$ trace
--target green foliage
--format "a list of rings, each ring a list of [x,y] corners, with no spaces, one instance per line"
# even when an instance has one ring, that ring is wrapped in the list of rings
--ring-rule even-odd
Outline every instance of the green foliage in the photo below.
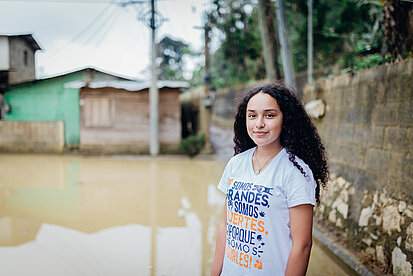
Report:
[[[351,67],[356,66],[356,63],[360,56],[370,55],[378,52],[381,46],[381,42],[382,32],[374,27],[378,25],[382,8],[378,2],[359,0],[347,0],[343,1],[335,0],[314,0],[313,7],[313,32],[314,54],[314,64],[315,68],[322,68],[337,64],[347,67]],[[307,17],[307,0],[285,0],[286,8],[286,19],[288,23],[290,33],[294,64],[297,71],[303,71],[307,69],[307,30],[308,26]]]
[[[205,138],[203,134],[199,135],[191,135],[181,140],[179,147],[179,151],[182,153],[189,155],[191,158],[198,154],[203,148],[205,144]]]
[[[359,56],[351,56],[351,65],[343,69],[342,72],[345,73],[351,71],[353,72],[378,66],[384,62],[385,63],[393,62],[395,59],[395,57],[390,55],[386,55],[383,60],[379,53],[373,53],[375,54],[370,54],[363,56],[357,57]],[[343,59],[339,59],[338,63],[344,63]]]
[[[203,67],[199,65],[197,68],[196,67],[192,73],[192,77],[189,81],[191,87],[197,87],[201,85],[202,85],[203,79],[203,73],[204,69]]]
[[[313,26],[314,68],[323,68],[337,65],[342,68],[351,68],[351,70],[357,70],[377,65],[384,62],[383,58],[378,60],[377,55],[382,47],[383,32],[379,26],[383,18],[383,7],[380,0],[313,0]],[[217,87],[222,87],[245,83],[249,81],[265,78],[265,70],[262,52],[261,37],[258,20],[257,1],[249,0],[211,0],[211,9],[207,14],[208,21],[214,28],[217,37],[217,30],[221,40],[219,47],[212,56],[211,69],[212,84]],[[307,54],[308,0],[284,0],[287,25],[289,29],[293,59],[295,70],[299,72],[307,70]]]
[[[159,67],[159,80],[185,80],[183,76],[184,68],[184,61],[183,56],[187,55],[193,56],[198,55],[190,49],[187,44],[179,40],[175,40],[167,36],[166,36],[157,44],[158,57],[162,58]]]
[[[252,79],[260,79],[265,77],[265,72],[262,54],[261,41],[258,22],[257,11],[253,9],[255,4],[253,1],[241,0],[233,0],[229,1],[221,0],[213,0],[213,7],[207,15],[209,21],[223,38],[220,47],[212,56],[211,69],[212,84],[216,87],[221,87],[240,83],[244,83]]]

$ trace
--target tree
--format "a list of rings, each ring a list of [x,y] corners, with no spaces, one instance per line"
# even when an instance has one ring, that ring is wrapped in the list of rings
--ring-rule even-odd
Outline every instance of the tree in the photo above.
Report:
[[[328,74],[333,73],[337,70],[356,70],[380,64],[380,50],[383,45],[383,5],[382,0],[313,0],[313,36],[314,58],[313,63],[315,69],[329,68]],[[259,20],[258,4],[269,0],[211,0],[211,9],[208,14],[208,22],[214,27],[214,36],[220,38],[219,48],[212,54],[211,75],[213,84],[218,87],[228,86],[265,78],[265,63],[268,59],[263,53]],[[307,34],[308,22],[308,0],[283,0],[285,7],[285,15],[291,41],[291,50],[294,68],[297,73],[307,70],[307,52],[308,38]],[[401,52],[412,51],[409,43]],[[410,9],[409,26],[413,24],[412,13]],[[406,1],[402,1],[404,6],[412,5]],[[278,53],[277,62],[279,65],[281,60]],[[413,31],[408,31],[410,40]],[[276,31],[271,32],[276,38]],[[400,42],[400,38],[392,40]],[[271,0],[272,5],[275,0]]]
[[[187,44],[179,40],[175,40],[167,36],[165,36],[158,44],[158,55],[161,59],[161,62],[159,66],[159,80],[183,80],[184,64],[183,58],[185,54],[191,54]]]
[[[277,34],[274,27],[274,15],[275,13],[272,4],[270,0],[258,0],[259,26],[261,35],[262,47],[267,79],[271,82],[273,82],[278,79],[280,79],[280,71],[278,67],[277,56],[278,58],[278,43]]]
[[[334,65],[341,67],[357,67],[360,58],[380,52],[382,32],[373,28],[378,22],[382,11],[382,7],[379,0],[348,0],[344,1],[334,0],[313,0],[313,16],[314,68],[323,68]],[[284,0],[286,8],[286,17],[291,34],[293,58],[296,71],[302,71],[306,70],[307,60],[307,32],[308,22],[307,18],[308,6],[308,0]]]
[[[406,58],[407,55],[412,54],[413,50],[413,3],[399,1],[397,0],[387,0],[384,4],[384,15],[383,26],[385,46],[384,52],[389,52],[395,59],[400,60]]]
[[[212,56],[211,71],[212,83],[217,87],[232,85],[245,82],[252,79],[263,79],[265,76],[265,71],[261,46],[257,12],[254,7],[251,1],[241,0],[212,0],[212,8],[208,13],[207,17],[209,22],[222,38],[220,46]]]

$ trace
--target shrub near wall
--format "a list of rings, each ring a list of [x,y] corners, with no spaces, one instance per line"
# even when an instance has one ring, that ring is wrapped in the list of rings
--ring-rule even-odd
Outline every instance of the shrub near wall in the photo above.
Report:
[[[387,65],[373,69],[359,72],[354,75],[348,74],[325,80],[320,80],[306,87],[304,93],[304,103],[321,98],[327,105],[325,117],[316,120],[317,127],[327,146],[331,171],[333,175],[331,183],[323,195],[320,207],[315,211],[318,221],[333,227],[347,242],[352,247],[374,261],[382,267],[383,272],[389,272],[395,275],[412,275],[413,251],[413,172],[412,159],[413,135],[413,58],[399,63]]]

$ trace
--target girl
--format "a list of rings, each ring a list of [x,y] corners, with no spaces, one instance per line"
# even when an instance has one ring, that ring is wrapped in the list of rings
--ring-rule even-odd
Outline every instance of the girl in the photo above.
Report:
[[[225,209],[218,232],[212,271],[212,275],[305,275],[307,269],[312,243],[312,230],[313,206],[319,202],[320,186],[325,186],[329,176],[325,150],[317,131],[300,101],[290,89],[280,83],[255,87],[241,99],[237,109],[234,126],[235,155],[228,163],[217,187],[226,194]]]

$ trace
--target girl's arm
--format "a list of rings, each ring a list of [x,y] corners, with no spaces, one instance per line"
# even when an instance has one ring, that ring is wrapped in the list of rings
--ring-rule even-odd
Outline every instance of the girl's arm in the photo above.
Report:
[[[312,242],[312,234],[313,212],[313,206],[309,204],[304,204],[293,207],[289,209],[290,223],[290,227],[292,242],[292,248],[289,257],[286,270],[286,276],[301,276],[306,274],[308,264],[311,250]]]
[[[225,203],[224,212],[222,216],[217,235],[215,251],[213,263],[212,265],[211,276],[218,276],[221,274],[223,263],[225,253],[226,237],[226,228],[227,210],[226,205],[227,207],[227,200],[225,200]]]

